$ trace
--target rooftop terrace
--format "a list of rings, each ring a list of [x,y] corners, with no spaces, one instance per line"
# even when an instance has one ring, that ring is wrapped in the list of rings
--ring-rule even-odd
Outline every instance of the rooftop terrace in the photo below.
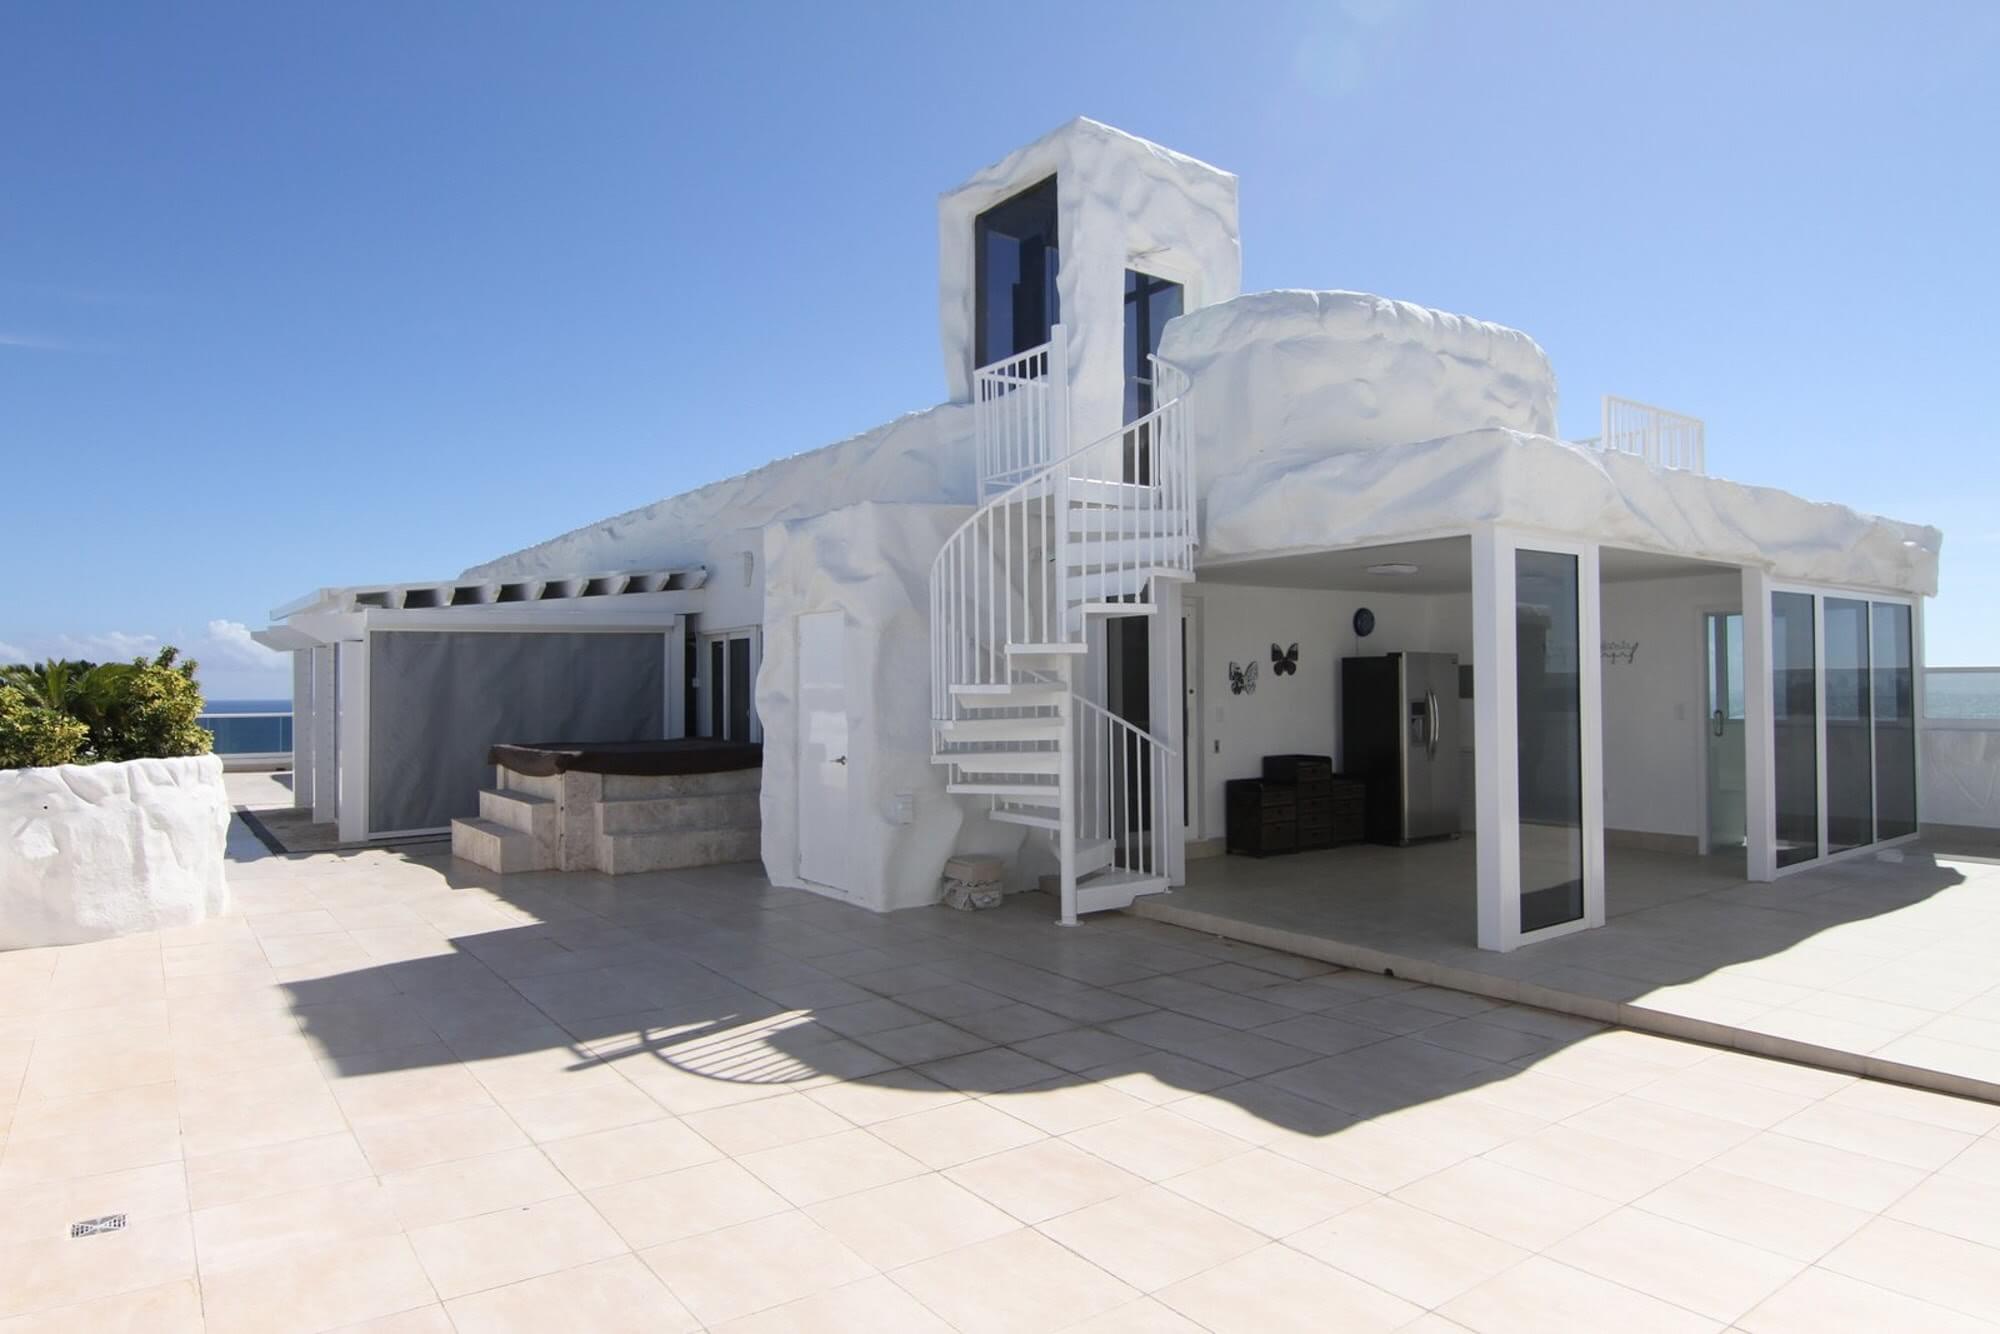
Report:
[[[291,1330],[1233,1330],[1342,1329],[1825,1328],[1987,1329],[2000,1297],[2000,1108],[1325,964],[1118,914],[1064,931],[1041,904],[970,916],[927,908],[883,917],[768,885],[753,865],[633,877],[474,874],[426,849],[274,857],[239,838],[236,915],[187,930],[0,956],[0,1319],[6,1329]],[[73,1238],[73,1225],[109,1216],[122,1227]]]

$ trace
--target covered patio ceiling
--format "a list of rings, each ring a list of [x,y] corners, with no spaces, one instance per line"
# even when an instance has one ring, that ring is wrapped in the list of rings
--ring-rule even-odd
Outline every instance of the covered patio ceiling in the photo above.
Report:
[[[1471,545],[1468,537],[1450,536],[1201,566],[1198,577],[1205,582],[1256,586],[1369,592],[1467,593],[1471,585]],[[1685,557],[1606,546],[1600,552],[1601,581],[1609,583],[1737,572],[1737,566]],[[1411,573],[1377,572],[1381,566],[1415,566]]]

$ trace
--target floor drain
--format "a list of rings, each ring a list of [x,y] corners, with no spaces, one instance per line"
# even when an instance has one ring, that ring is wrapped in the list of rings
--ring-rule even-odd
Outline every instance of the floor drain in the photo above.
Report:
[[[121,1230],[126,1226],[126,1215],[121,1213],[83,1220],[72,1224],[70,1234],[72,1238],[82,1237]]]

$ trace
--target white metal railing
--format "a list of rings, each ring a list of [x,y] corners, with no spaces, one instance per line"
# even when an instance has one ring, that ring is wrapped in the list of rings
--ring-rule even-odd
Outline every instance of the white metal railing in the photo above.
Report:
[[[1051,386],[1066,384],[1065,344],[1059,324],[1047,343],[973,372],[976,447],[981,499],[1009,487],[1044,467],[1062,452],[1054,437],[1059,434],[1060,422],[1052,423],[1052,409],[1060,410],[1064,397],[1050,394]]]
[[[1177,823],[1171,781],[1180,753],[1153,736],[1096,704],[1078,697],[1074,702],[1077,843],[1084,845],[1108,841],[1112,844],[1110,870],[1148,878],[1171,875],[1170,838]],[[1067,915],[1073,916],[1073,905],[1065,905]]]
[[[1653,466],[1705,473],[1705,425],[1701,419],[1606,394],[1602,401],[1602,434],[1597,439],[1577,442],[1601,450],[1640,457]]]
[[[933,718],[956,717],[951,685],[1003,685],[1012,681],[1009,647],[1063,648],[1085,643],[1084,605],[1143,600],[1155,572],[1192,573],[1195,537],[1194,480],[1183,407],[1186,379],[1176,368],[1155,360],[1155,378],[1166,400],[1143,417],[1040,468],[987,500],[946,541],[932,564],[931,589]],[[1063,357],[1059,337],[1050,356],[1060,366]],[[1059,395],[1049,415],[1063,416]]]

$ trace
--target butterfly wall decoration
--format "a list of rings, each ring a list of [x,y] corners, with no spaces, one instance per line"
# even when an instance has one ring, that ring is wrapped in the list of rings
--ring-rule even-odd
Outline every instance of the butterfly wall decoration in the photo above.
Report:
[[[1270,648],[1273,674],[1279,676],[1296,674],[1298,665],[1299,645],[1294,641],[1287,650],[1274,642]]]
[[[1246,664],[1239,664],[1233,661],[1228,664],[1228,674],[1231,693],[1236,695],[1255,694],[1259,669],[1257,662],[1253,660]]]

